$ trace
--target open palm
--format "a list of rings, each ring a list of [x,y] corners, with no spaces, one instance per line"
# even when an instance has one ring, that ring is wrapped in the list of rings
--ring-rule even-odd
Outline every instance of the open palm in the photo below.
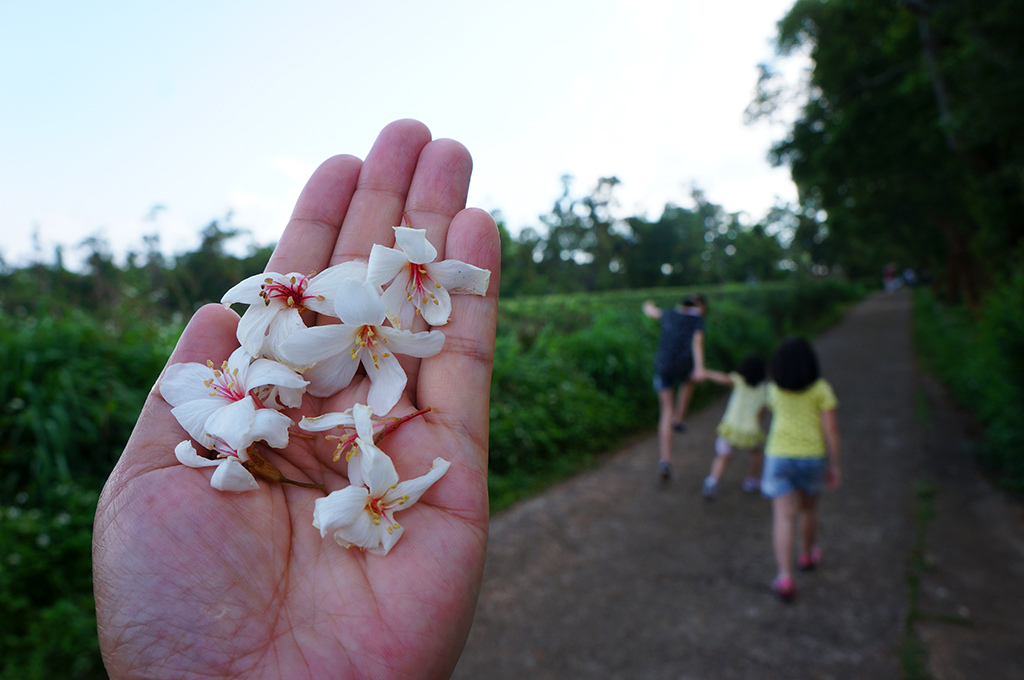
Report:
[[[367,256],[373,243],[393,244],[392,229],[405,213],[438,249],[438,258],[458,259],[493,271],[487,296],[455,296],[443,352],[424,360],[402,360],[410,381],[392,416],[427,407],[431,411],[406,423],[380,442],[403,479],[423,475],[436,457],[452,462],[449,471],[416,505],[397,515],[406,532],[386,557],[343,548],[311,526],[313,506],[323,491],[260,481],[260,490],[224,494],[209,487],[210,472],[179,465],[172,450],[186,436],[156,391],[148,399],[131,438],[100,499],[94,531],[94,579],[101,648],[111,678],[421,678],[448,677],[456,662],[470,628],[482,573],[487,534],[487,421],[500,259],[497,231],[487,212],[464,209],[472,163],[464,147],[450,140],[431,141],[428,129],[413,121],[400,121],[385,127],[365,161],[342,155],[325,162],[309,180],[267,269],[281,273],[322,271],[327,266]],[[199,310],[187,327],[168,363],[222,361],[236,348],[237,315],[217,304]],[[289,447],[266,456],[287,478],[322,484],[331,492],[347,485],[345,461],[333,462],[333,442],[293,437]],[[293,417],[343,410],[364,399],[369,386],[359,376],[345,391],[324,400],[309,398]]]

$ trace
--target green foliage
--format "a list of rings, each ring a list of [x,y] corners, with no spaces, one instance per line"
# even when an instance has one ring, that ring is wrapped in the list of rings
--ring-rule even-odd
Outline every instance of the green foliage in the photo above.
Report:
[[[1020,0],[993,0],[989,2],[922,2],[914,0],[881,3],[870,0],[798,0],[779,24],[778,47],[781,55],[800,49],[808,51],[814,67],[804,92],[805,106],[786,137],[772,149],[776,162],[789,165],[806,214],[816,215],[800,227],[816,241],[831,241],[828,251],[851,277],[875,276],[889,260],[937,273],[948,296],[976,306],[982,294],[1020,259],[1024,229],[1024,123],[1019,113],[1024,97],[1024,44],[1018,39],[1024,29],[1024,14]],[[769,65],[765,65],[753,116],[768,115],[791,97]]]
[[[60,503],[45,509],[25,505],[28,494],[21,492],[12,504],[0,504],[0,611],[5,612],[0,619],[0,680],[46,680],[57,677],[73,680],[106,679],[99,652],[91,580],[91,552],[92,524],[98,493],[65,483],[53,487],[51,497]]]
[[[985,298],[976,314],[961,307],[942,306],[929,291],[918,290],[915,297],[914,337],[916,346],[928,365],[948,386],[957,400],[976,415],[985,432],[985,441],[980,453],[981,461],[1003,487],[1019,495],[1024,495],[1024,422],[1020,417],[1020,406],[1024,401],[1024,315],[1024,273],[1018,273],[1006,283],[996,288]]]
[[[99,321],[78,311],[59,317],[45,315],[19,318],[0,313],[0,362],[5,368],[0,378],[0,498],[10,498],[18,492],[29,492],[34,502],[43,502],[47,488],[72,479],[103,480],[114,464],[131,431],[148,390],[155,381],[180,329],[128,319],[121,324]]]
[[[501,301],[491,393],[490,434],[490,487],[492,508],[498,509],[593,461],[596,455],[612,449],[627,438],[654,427],[658,415],[657,400],[651,384],[659,327],[641,313],[641,302],[649,298],[662,307],[674,305],[690,290],[660,289],[522,298]],[[782,337],[791,333],[815,334],[837,319],[844,307],[864,294],[859,287],[828,279],[794,286],[777,285],[721,287],[703,290],[711,302],[707,323],[706,355],[708,367],[731,370],[750,352],[767,358]],[[711,384],[697,387],[693,406],[698,407],[720,391]]]
[[[172,348],[181,327],[131,318],[103,322],[79,310],[57,316],[41,315],[18,318],[0,312],[0,360],[6,368],[0,375],[0,609],[5,613],[0,622],[0,679],[106,678],[99,655],[91,580],[91,530],[98,492],[130,435],[144,400]]]
[[[791,236],[801,221],[809,222],[783,206],[772,210],[760,224],[750,224],[743,214],[731,213],[708,201],[700,190],[692,190],[693,208],[667,204],[660,218],[653,222],[644,217],[614,218],[616,178],[602,178],[589,196],[572,197],[570,177],[563,177],[563,194],[555,203],[550,213],[540,218],[546,229],[524,228],[515,238],[500,224],[502,251],[501,297],[557,293],[594,292],[662,286],[685,286],[719,284],[730,281],[750,283],[792,279],[794,272],[826,274],[830,265],[821,258],[815,259],[807,249],[822,250],[815,235],[799,239],[787,238],[791,245],[784,247],[779,237]]]

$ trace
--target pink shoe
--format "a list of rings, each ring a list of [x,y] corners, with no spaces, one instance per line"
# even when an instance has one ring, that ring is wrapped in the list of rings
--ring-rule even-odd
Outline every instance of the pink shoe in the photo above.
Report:
[[[784,602],[792,602],[796,595],[796,588],[793,579],[788,576],[783,577],[777,577],[773,582],[772,587],[777,596]]]
[[[798,566],[803,571],[809,571],[815,569],[822,559],[822,553],[819,547],[814,546],[809,553],[801,553],[798,559]]]

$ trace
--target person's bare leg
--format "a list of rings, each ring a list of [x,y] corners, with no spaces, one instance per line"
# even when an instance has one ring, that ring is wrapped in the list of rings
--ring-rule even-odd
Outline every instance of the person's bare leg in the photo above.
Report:
[[[694,391],[694,383],[688,379],[678,391],[675,407],[672,417],[672,423],[679,424],[684,424],[689,405]]]
[[[773,513],[773,545],[778,577],[787,577],[791,575],[792,569],[792,548],[794,524],[798,503],[795,491],[772,499]]]
[[[763,472],[763,452],[761,448],[755,448],[750,450],[749,455],[748,477],[760,480]]]
[[[658,394],[660,407],[658,431],[659,439],[659,462],[664,463],[671,464],[672,442],[672,435],[673,393],[671,388],[659,390]]]
[[[816,537],[818,526],[818,520],[816,508],[818,497],[815,495],[808,495],[801,492],[799,496],[799,516],[801,547],[801,552],[808,555],[816,544]]]
[[[722,455],[716,454],[715,458],[714,458],[710,474],[716,481],[720,480],[731,458],[731,455]]]

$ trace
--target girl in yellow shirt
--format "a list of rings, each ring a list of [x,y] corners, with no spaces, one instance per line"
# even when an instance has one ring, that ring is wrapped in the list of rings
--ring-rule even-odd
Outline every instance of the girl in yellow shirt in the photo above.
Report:
[[[728,373],[707,369],[704,374],[708,380],[731,387],[732,391],[722,419],[718,425],[715,446],[715,455],[710,472],[703,483],[702,494],[711,501],[716,495],[720,479],[735,449],[747,449],[750,454],[748,473],[742,485],[743,491],[754,492],[759,489],[762,472],[762,448],[765,438],[761,423],[761,418],[766,402],[766,368],[763,359],[753,354],[744,358],[735,371]]]
[[[830,384],[820,376],[818,361],[812,346],[803,338],[790,338],[780,345],[771,359],[772,382],[767,389],[767,406],[773,413],[765,449],[765,462],[761,485],[763,494],[772,500],[773,516],[773,548],[778,571],[772,587],[780,598],[788,602],[795,598],[796,590],[791,573],[794,523],[798,523],[801,549],[798,564],[803,571],[813,569],[821,559],[821,551],[816,542],[818,525],[817,502],[823,488],[836,489],[841,482],[839,436],[835,413],[838,403]]]

